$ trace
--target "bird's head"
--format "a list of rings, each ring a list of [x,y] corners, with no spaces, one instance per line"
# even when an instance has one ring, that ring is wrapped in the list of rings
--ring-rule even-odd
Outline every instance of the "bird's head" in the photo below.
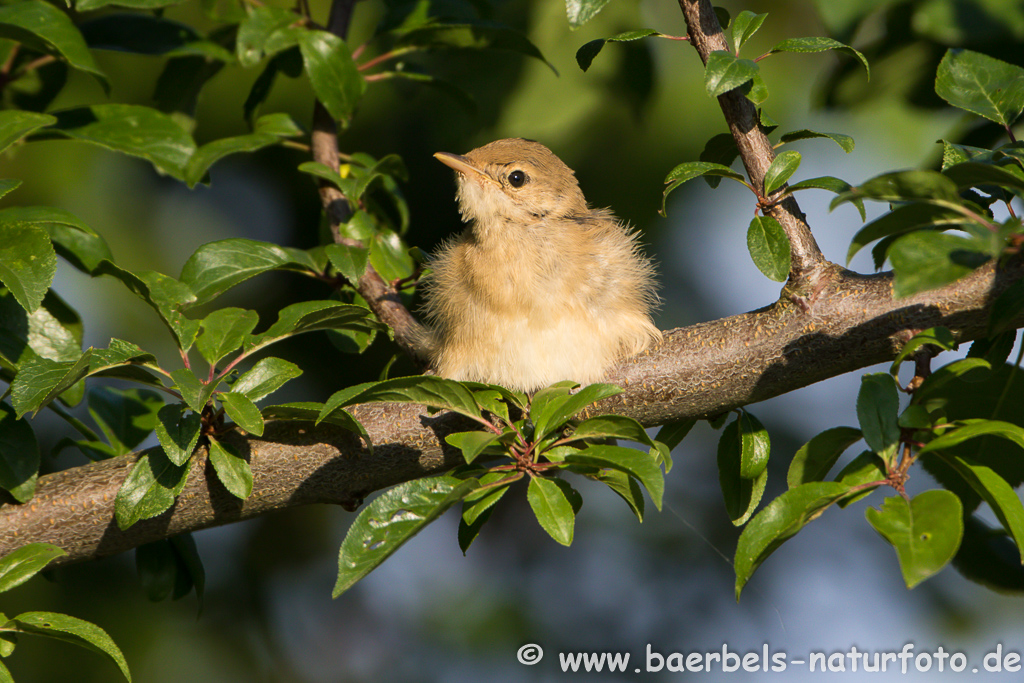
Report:
[[[584,214],[588,211],[585,199],[579,187],[573,171],[545,146],[535,141],[515,138],[498,140],[473,150],[464,156],[440,151],[434,157],[457,171],[459,187],[457,197],[462,218],[478,229],[486,229],[498,222],[528,225],[551,219],[567,218]]]

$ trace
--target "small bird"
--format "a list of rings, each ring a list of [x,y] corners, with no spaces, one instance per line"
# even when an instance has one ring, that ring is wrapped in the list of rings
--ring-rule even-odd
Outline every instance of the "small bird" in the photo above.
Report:
[[[424,313],[430,328],[427,344],[433,369],[440,377],[496,384],[527,393],[565,379],[588,385],[601,380],[616,361],[642,352],[662,338],[649,313],[657,302],[653,264],[638,250],[637,235],[608,210],[589,208],[572,170],[540,142],[516,138],[497,140],[463,155],[439,152],[433,156],[457,172],[459,211],[470,228],[441,247],[429,262],[433,272],[426,277]]]

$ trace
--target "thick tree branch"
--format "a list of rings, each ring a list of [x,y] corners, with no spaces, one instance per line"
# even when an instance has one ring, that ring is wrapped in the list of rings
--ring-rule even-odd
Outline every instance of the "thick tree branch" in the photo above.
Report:
[[[416,362],[422,364],[426,361],[426,353],[422,346],[423,334],[422,327],[403,304],[398,293],[392,285],[384,281],[371,264],[367,264],[365,272],[354,286],[377,317],[393,331],[395,340],[399,347]],[[314,106],[311,145],[313,159],[336,171],[339,169],[340,159],[338,149],[337,123],[321,102],[317,101]],[[346,237],[340,232],[340,225],[348,221],[351,216],[349,204],[343,193],[335,186],[320,178],[318,184],[322,205],[328,217],[333,239],[337,243],[358,246],[359,242]],[[344,39],[347,33],[355,0],[333,0],[331,7],[327,30]]]
[[[781,224],[791,243],[791,260],[790,283],[794,293],[803,296],[814,293],[819,270],[828,266],[814,238],[796,201],[791,195],[776,205],[763,196],[765,174],[775,157],[774,148],[759,126],[758,112],[752,102],[735,89],[721,95],[718,99],[727,123],[735,141],[752,186],[768,208],[764,210]],[[710,0],[678,0],[686,20],[690,40],[705,65],[711,52],[730,50]],[[774,196],[781,196],[786,190],[785,186],[775,192]]]
[[[608,380],[624,387],[625,393],[602,402],[600,411],[630,415],[649,427],[675,419],[708,417],[892,358],[916,331],[943,324],[962,342],[985,336],[991,301],[1024,273],[1020,264],[1000,271],[991,263],[951,286],[897,301],[892,298],[889,275],[860,276],[831,265],[825,271],[817,297],[810,308],[783,298],[772,306],[733,317],[669,331],[661,346],[616,368]],[[114,497],[136,456],[125,456],[40,477],[35,497],[28,504],[0,504],[0,555],[29,542],[44,541],[58,544],[70,554],[60,561],[71,562],[113,554],[171,535],[259,516],[273,510],[312,503],[335,503],[351,508],[372,491],[456,466],[462,457],[443,443],[446,433],[474,428],[473,424],[453,414],[429,416],[415,405],[381,404],[356,407],[355,412],[376,445],[372,453],[353,434],[330,426],[271,421],[263,437],[234,434],[229,440],[249,459],[254,475],[253,495],[243,503],[226,492],[208,470],[202,450],[185,490],[171,511],[121,532],[114,521]]]

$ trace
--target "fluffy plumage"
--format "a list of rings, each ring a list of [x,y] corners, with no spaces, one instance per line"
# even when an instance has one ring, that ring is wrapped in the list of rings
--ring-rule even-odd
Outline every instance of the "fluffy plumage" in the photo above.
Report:
[[[637,235],[605,209],[589,209],[572,170],[541,143],[520,139],[494,141],[463,156],[440,152],[434,156],[458,172],[458,208],[470,228],[441,248],[431,260],[432,273],[425,283],[425,315],[431,329],[429,344],[433,368],[442,377],[492,383],[527,392],[567,379],[586,384],[600,381],[614,362],[643,351],[662,338],[649,313],[656,301],[653,266],[638,250]]]

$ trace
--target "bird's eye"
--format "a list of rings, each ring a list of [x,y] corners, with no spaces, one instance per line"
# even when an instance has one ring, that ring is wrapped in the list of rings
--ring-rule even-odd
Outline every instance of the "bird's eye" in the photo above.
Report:
[[[515,188],[521,188],[527,181],[527,176],[522,170],[516,170],[508,175],[508,180],[511,186]]]

